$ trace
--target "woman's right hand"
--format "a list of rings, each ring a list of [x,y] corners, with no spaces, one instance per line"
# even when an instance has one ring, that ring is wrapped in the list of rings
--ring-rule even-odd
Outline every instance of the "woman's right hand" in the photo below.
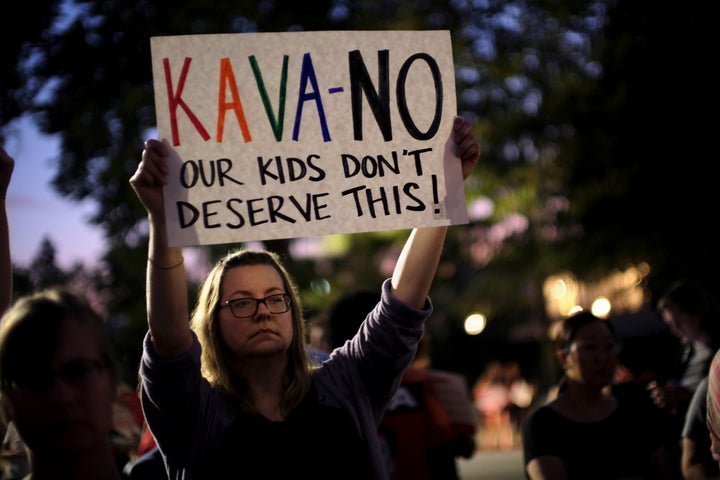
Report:
[[[142,153],[142,159],[130,180],[131,185],[150,216],[159,218],[165,215],[164,209],[163,186],[167,183],[168,174],[167,159],[169,151],[166,145],[155,139],[151,139],[145,142],[145,147]]]

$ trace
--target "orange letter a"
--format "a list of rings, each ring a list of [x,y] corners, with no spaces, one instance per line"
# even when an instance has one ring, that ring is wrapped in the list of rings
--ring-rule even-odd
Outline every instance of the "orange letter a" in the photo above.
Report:
[[[234,111],[242,132],[243,139],[246,143],[252,140],[245,116],[230,60],[227,57],[220,60],[220,66],[218,108],[217,133],[217,141],[222,143],[226,112],[231,109]],[[225,102],[227,85],[229,87],[232,98],[232,102]]]

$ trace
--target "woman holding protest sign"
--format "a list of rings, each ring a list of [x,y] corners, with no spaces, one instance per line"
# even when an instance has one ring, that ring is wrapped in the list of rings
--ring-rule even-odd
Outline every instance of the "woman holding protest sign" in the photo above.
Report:
[[[130,181],[149,214],[150,232],[147,272],[148,331],[141,364],[143,409],[163,455],[170,478],[219,478],[237,470],[267,478],[282,478],[307,474],[317,478],[387,478],[377,439],[377,429],[384,410],[413,356],[432,308],[428,296],[448,227],[414,228],[391,277],[382,284],[382,299],[361,327],[362,333],[334,351],[329,361],[312,370],[306,350],[302,308],[296,285],[276,254],[262,250],[234,250],[216,264],[202,284],[190,324],[185,273],[181,248],[168,246],[162,185],[167,181],[166,147],[156,140],[147,141],[140,165]],[[452,135],[465,179],[479,159],[479,147],[469,125],[459,116],[454,122]]]

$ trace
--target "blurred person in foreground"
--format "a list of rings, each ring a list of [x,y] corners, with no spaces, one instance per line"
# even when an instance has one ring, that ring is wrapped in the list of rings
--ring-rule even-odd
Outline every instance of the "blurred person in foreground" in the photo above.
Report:
[[[553,335],[556,357],[564,373],[557,397],[531,413],[524,422],[522,432],[524,460],[527,478],[534,480],[598,480],[621,479],[676,479],[671,460],[662,442],[653,417],[640,410],[627,407],[612,394],[610,388],[617,370],[619,347],[612,325],[588,312],[579,312],[556,323]]]
[[[114,428],[113,411],[118,376],[110,344],[105,332],[102,319],[81,295],[61,287],[45,290],[19,299],[11,307],[12,289],[12,269],[5,198],[15,162],[0,146],[0,306],[3,314],[0,320],[0,415],[4,425],[10,424],[19,436],[18,440],[24,448],[30,472],[24,480],[113,480],[121,478],[111,437]]]
[[[169,247],[162,187],[167,182],[169,148],[156,140],[147,141],[137,170],[130,181],[147,212],[150,228],[147,270],[148,333],[144,341],[141,367],[143,408],[149,426],[162,453],[170,478],[189,480],[253,475],[265,478],[388,479],[382,460],[377,433],[382,415],[412,359],[433,306],[428,298],[448,227],[416,228],[411,232],[391,278],[382,283],[382,299],[368,315],[359,332],[318,368],[312,368],[307,352],[302,305],[295,283],[277,254],[270,251],[242,249],[230,252],[212,268],[202,285],[191,317],[188,310],[187,287],[181,247]],[[479,159],[479,147],[469,125],[457,116],[450,134],[465,179]]]
[[[27,480],[58,479],[91,480],[97,479],[110,480],[121,478],[111,437],[114,428],[113,407],[117,389],[117,371],[101,317],[93,310],[84,297],[65,288],[52,288],[21,298],[0,319],[0,410],[5,420],[12,421],[26,446],[31,473]]]

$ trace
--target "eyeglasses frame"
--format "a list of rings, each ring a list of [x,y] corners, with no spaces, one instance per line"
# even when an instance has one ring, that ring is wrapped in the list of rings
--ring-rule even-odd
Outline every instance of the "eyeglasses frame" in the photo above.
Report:
[[[246,297],[238,298],[225,301],[221,306],[221,308],[229,308],[233,316],[237,318],[249,318],[255,316],[261,303],[273,314],[280,314],[285,313],[291,309],[292,305],[292,297],[287,293],[275,293],[262,298]],[[243,316],[240,316],[236,314],[232,306],[236,302],[242,300],[253,300],[255,303],[255,308],[252,314]],[[281,312],[275,312],[271,311],[266,302],[269,299],[278,296],[282,296],[286,305],[286,309]]]

